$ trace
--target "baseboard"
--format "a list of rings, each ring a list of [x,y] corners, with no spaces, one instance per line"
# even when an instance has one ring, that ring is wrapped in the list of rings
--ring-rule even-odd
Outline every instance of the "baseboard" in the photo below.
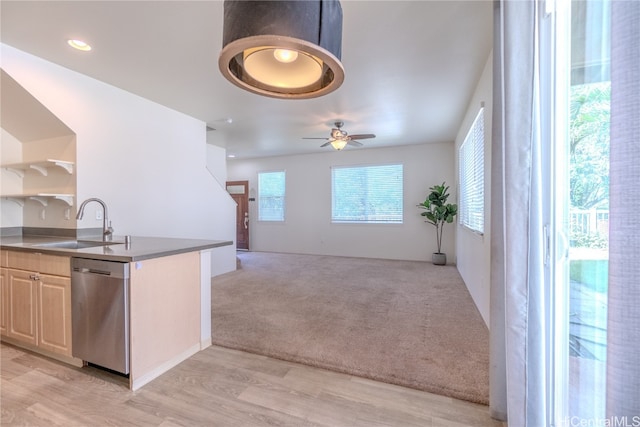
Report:
[[[208,337],[208,339],[201,340],[200,345],[200,350],[203,350],[211,346],[212,344],[212,338],[210,337]]]
[[[83,367],[83,361],[80,359],[55,353],[50,351],[46,350],[40,348],[6,336],[2,336],[1,341],[3,342],[37,354],[77,367]]]
[[[133,367],[130,377],[130,389],[134,391],[140,388],[166,372],[177,365],[200,351],[201,344],[199,343],[193,345],[173,358],[163,363],[140,377],[134,378]]]
[[[501,411],[492,409],[490,407],[490,417],[496,420],[501,421],[507,421],[507,414]]]

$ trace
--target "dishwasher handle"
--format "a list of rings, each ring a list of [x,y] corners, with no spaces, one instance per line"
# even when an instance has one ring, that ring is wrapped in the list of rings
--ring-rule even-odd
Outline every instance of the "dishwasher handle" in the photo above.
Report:
[[[106,276],[111,276],[112,272],[111,271],[99,270],[91,268],[81,267],[75,267],[72,271],[77,272],[83,274],[94,274]]]
[[[80,276],[83,275],[88,275],[120,279],[129,279],[130,268],[129,263],[125,262],[76,258],[75,257],[71,259],[71,265],[72,275]]]

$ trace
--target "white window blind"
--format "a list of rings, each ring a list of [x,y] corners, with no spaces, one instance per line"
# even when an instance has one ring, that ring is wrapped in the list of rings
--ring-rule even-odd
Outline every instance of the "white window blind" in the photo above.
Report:
[[[484,233],[484,112],[484,108],[481,108],[472,125],[464,141],[459,150],[459,168],[460,200],[459,223],[462,225],[480,233]]]
[[[264,172],[258,174],[258,197],[259,201],[258,214],[259,221],[273,221],[280,222],[284,221],[285,209],[285,171],[277,171],[275,172]]]
[[[332,167],[332,222],[345,223],[403,223],[403,165],[399,164],[389,165],[361,166],[357,167]]]

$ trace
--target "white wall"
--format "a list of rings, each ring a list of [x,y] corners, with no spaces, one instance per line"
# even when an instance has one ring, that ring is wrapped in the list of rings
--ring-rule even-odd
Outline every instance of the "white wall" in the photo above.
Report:
[[[236,268],[236,204],[226,190],[227,173],[226,158],[226,149],[208,143],[206,144],[207,162],[207,169],[216,181],[218,187],[224,191],[218,191],[216,199],[225,206],[224,212],[224,220],[219,222],[227,227],[230,225],[230,229],[225,231],[227,237],[223,240],[233,240],[234,245],[218,248],[213,250],[211,267],[214,276],[237,269]]]
[[[365,149],[347,149],[340,152],[329,150],[325,153],[305,155],[273,157],[247,160],[228,159],[228,180],[249,180],[250,196],[257,198],[257,176],[259,172],[279,170],[286,170],[286,218],[284,223],[257,222],[257,202],[250,202],[250,249],[257,251],[335,255],[373,258],[415,260],[431,260],[431,254],[436,251],[435,228],[424,222],[416,205],[424,200],[430,186],[444,182],[454,183],[453,142],[387,148]],[[363,165],[401,163],[404,167],[404,223],[400,225],[366,224],[331,224],[331,167],[341,165]],[[455,263],[454,239],[455,227],[447,224],[443,240],[443,250],[449,254],[448,262]],[[450,199],[457,199],[454,187]]]
[[[208,143],[206,147],[207,149],[207,168],[209,172],[216,180],[220,186],[226,189],[227,174],[226,155],[226,149]]]
[[[129,234],[133,235],[228,240],[235,240],[235,206],[225,190],[207,170],[208,155],[205,123],[140,97],[2,44],[2,67],[22,86],[76,133],[77,205],[86,198],[97,197],[106,201],[116,235]],[[225,261],[216,260],[214,264],[223,270],[213,272],[214,275],[235,269],[235,249],[213,249],[213,258],[222,257]],[[100,227],[101,222],[95,220],[94,212],[98,205],[94,203],[88,206],[84,221],[78,222],[78,228]]]
[[[485,133],[484,137],[485,145],[484,159],[485,163],[485,177],[484,184],[485,204],[484,235],[475,233],[464,227],[457,225],[456,242],[457,267],[485,323],[489,328],[490,302],[490,242],[491,231],[490,210],[491,190],[490,186],[491,154],[492,95],[492,55],[490,55],[475,90],[455,142],[456,164],[456,170],[458,170],[457,154],[460,146],[464,140],[479,110],[482,101],[484,103]]]

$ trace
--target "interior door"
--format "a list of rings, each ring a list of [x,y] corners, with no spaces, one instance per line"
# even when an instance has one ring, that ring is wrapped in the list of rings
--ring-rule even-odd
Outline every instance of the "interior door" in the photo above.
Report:
[[[237,204],[236,221],[236,249],[249,250],[249,232],[248,185],[248,181],[230,181],[226,183],[226,188],[228,192]]]

